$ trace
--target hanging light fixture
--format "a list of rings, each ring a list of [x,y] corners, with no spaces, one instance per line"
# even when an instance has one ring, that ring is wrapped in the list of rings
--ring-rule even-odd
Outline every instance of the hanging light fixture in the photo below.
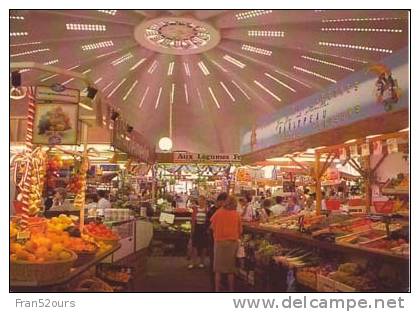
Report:
[[[173,146],[172,140],[168,137],[162,137],[159,141],[159,148],[163,151],[167,152],[171,150]]]
[[[21,84],[21,73],[20,73],[17,71],[13,71],[11,75],[12,81],[12,86],[10,90],[10,98],[15,100],[19,100],[24,98],[26,95],[26,88],[22,87]]]

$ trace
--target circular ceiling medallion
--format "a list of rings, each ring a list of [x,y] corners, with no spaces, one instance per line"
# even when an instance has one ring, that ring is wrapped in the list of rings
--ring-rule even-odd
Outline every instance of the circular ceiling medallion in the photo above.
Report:
[[[134,35],[138,43],[147,48],[154,51],[167,54],[183,55],[190,54],[196,54],[204,52],[215,47],[220,42],[220,34],[214,27],[209,24],[192,18],[172,17],[163,17],[144,21],[135,28]]]

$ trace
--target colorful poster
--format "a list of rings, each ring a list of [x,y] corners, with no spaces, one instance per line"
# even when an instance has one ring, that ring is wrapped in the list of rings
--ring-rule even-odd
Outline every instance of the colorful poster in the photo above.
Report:
[[[43,104],[39,103],[35,105],[35,114],[33,128],[33,137],[32,141],[34,144],[53,145],[73,145],[77,144],[78,124],[78,104],[51,104],[53,103]]]
[[[345,148],[340,148],[339,151],[339,158],[341,161],[345,161],[347,158],[347,149]]]
[[[398,151],[398,143],[396,138],[390,138],[392,139],[387,139],[387,144],[388,152],[389,154],[393,153],[397,153]]]
[[[352,145],[349,147],[350,151],[350,155],[353,159],[353,157],[358,157],[359,155],[358,150],[358,146],[356,145]]]
[[[370,154],[370,147],[369,143],[365,143],[361,145],[361,155],[364,156],[369,156]]]
[[[382,155],[382,141],[374,141],[373,144],[373,155]]]

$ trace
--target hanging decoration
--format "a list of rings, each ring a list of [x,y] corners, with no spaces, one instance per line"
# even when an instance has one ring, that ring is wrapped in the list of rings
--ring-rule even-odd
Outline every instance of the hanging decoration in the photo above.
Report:
[[[398,151],[398,143],[396,138],[389,138],[391,139],[387,139],[386,144],[387,142],[388,154],[394,153],[397,153]]]
[[[364,156],[369,156],[370,154],[370,147],[369,143],[365,143],[361,145],[361,155]]]
[[[358,150],[358,146],[356,145],[352,145],[349,147],[350,151],[350,155],[353,159],[354,158],[359,156]]]
[[[382,155],[382,141],[378,140],[379,141],[374,141],[373,144],[373,155]]]

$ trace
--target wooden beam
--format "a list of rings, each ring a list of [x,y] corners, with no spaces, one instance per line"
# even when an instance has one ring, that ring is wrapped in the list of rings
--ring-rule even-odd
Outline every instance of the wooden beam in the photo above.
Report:
[[[306,166],[305,166],[299,162],[295,160],[292,156],[287,156],[287,158],[288,158],[295,164],[304,170],[305,170],[308,175],[310,172],[310,168],[309,168]]]
[[[377,163],[373,169],[372,168],[372,173],[375,173],[376,171],[380,166],[388,155],[389,154],[383,154],[381,158]]]

